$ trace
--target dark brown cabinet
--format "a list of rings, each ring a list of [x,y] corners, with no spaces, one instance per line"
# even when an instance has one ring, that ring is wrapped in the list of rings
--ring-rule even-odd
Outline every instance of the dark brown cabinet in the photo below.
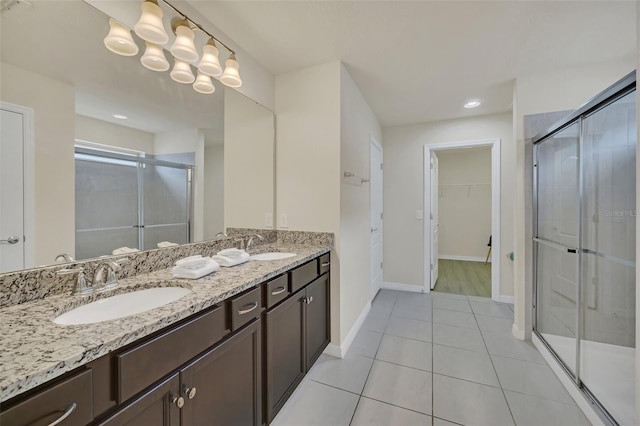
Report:
[[[146,426],[150,425],[159,426],[180,426],[180,407],[184,405],[185,398],[180,396],[179,375],[176,373],[159,383],[111,416],[98,424],[101,426],[119,426],[123,425],[132,426]]]
[[[305,359],[305,372],[309,370],[313,364],[321,354],[328,344],[330,340],[329,285],[329,274],[324,274],[306,287],[305,292]]]
[[[261,322],[259,319],[211,350],[202,355],[180,371],[182,391],[185,402],[182,412],[182,424],[192,426],[235,426],[262,425],[262,369]]]
[[[266,384],[266,409],[267,421],[271,422],[305,374],[305,368],[303,352],[303,307],[302,300],[304,296],[304,291],[300,291],[275,308],[265,313],[265,367],[267,379]]]

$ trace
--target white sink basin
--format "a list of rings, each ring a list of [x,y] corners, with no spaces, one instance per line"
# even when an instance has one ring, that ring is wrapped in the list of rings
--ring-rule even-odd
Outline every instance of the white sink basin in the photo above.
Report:
[[[57,324],[66,325],[88,324],[116,319],[144,312],[159,307],[177,300],[189,293],[191,290],[181,287],[161,287],[148,289],[117,295],[102,299],[96,301],[79,307],[60,315],[52,321]]]
[[[281,252],[265,252],[267,253],[262,253],[250,256],[250,259],[260,261],[268,261],[284,259],[296,256],[297,254],[293,253]]]

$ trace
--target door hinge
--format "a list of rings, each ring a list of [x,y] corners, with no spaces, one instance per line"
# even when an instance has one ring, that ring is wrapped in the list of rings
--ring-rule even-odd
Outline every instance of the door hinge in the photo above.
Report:
[[[380,269],[383,269],[383,262],[381,262],[380,265]]]
[[[434,169],[434,165],[432,161],[430,164],[430,169],[433,170]]]
[[[383,163],[380,163],[380,170],[383,170]]]
[[[433,271],[434,269],[434,265],[432,262],[430,265],[430,270]]]
[[[381,211],[380,215],[380,219],[383,219],[383,214]]]

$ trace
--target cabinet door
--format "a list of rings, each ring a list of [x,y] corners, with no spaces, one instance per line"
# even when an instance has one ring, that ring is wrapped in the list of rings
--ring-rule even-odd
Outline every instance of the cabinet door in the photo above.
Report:
[[[303,336],[303,318],[302,299],[305,291],[300,291],[274,309],[266,313],[265,318],[266,323],[265,328],[266,388],[267,419],[270,423],[286,401],[304,375]]]
[[[198,358],[180,371],[182,394],[185,398],[185,405],[182,411],[182,425],[187,426],[217,426],[245,426],[262,424],[262,412],[261,323],[259,318],[230,338]]]
[[[180,426],[180,410],[179,406],[184,403],[184,399],[180,400],[179,375],[176,373],[155,386],[128,405],[113,415],[98,424],[102,426],[118,426],[122,425],[133,426]]]
[[[305,351],[306,357],[305,372],[309,370],[313,364],[328,344],[330,340],[329,303],[329,274],[325,274],[310,284],[305,290],[306,295],[305,302],[305,329],[306,333],[305,340]]]

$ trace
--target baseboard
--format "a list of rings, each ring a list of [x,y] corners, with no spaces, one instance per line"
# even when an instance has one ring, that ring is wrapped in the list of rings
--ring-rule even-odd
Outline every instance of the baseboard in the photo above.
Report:
[[[449,260],[469,261],[480,262],[485,262],[486,258],[486,257],[467,256],[447,255],[440,255],[439,254],[438,259]],[[488,263],[492,263],[490,258]]]
[[[520,340],[525,340],[525,334],[524,330],[521,330],[516,326],[515,321],[514,324],[512,326],[512,335],[516,338]]]
[[[604,426],[604,423],[600,417],[593,408],[590,401],[577,389],[574,382],[570,379],[554,357],[543,343],[542,343],[537,335],[533,332],[532,337],[532,342],[537,349],[571,396],[592,425],[600,426]]]
[[[501,295],[498,297],[498,301],[502,303],[514,304],[514,296]]]
[[[419,286],[410,284],[391,282],[388,282],[385,281],[380,288],[384,289],[413,292],[424,292],[423,286]]]
[[[371,309],[371,301],[366,304],[348,333],[347,334],[344,340],[340,345],[336,345],[331,343],[326,347],[323,353],[332,356],[339,358],[343,358],[348,351],[356,336],[360,330],[365,320]]]

